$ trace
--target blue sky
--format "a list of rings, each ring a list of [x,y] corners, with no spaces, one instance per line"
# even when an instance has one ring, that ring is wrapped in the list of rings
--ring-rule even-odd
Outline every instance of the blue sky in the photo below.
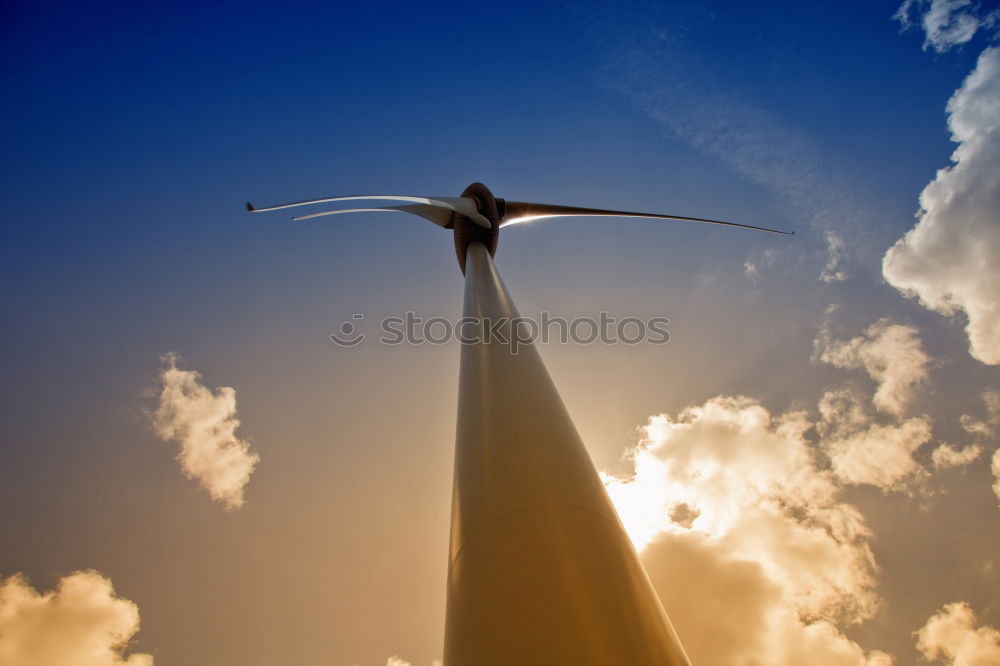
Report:
[[[235,281],[312,293],[297,274],[304,269],[352,273],[378,262],[399,262],[403,253],[368,228],[376,222],[338,220],[294,228],[271,219],[247,219],[240,202],[289,200],[328,193],[380,191],[456,195],[469,180],[482,179],[503,197],[598,205],[639,207],[800,229],[804,221],[764,200],[768,194],[639,114],[608,85],[606,68],[623,45],[665,31],[694,93],[726,94],[789,132],[823,176],[838,179],[881,207],[868,223],[886,241],[910,225],[916,193],[952,150],[943,122],[943,103],[975,62],[974,48],[940,57],[919,51],[916,31],[899,36],[891,4],[861,3],[853,7],[794,7],[779,3],[692,8],[639,6],[629,11],[568,5],[390,7],[296,6],[138,7],[131,5],[9,7],[5,85],[12,103],[5,106],[4,218],[10,220],[5,267],[20,284],[16,300],[29,306],[38,298],[57,298],[60,313],[129,307],[217,288],[231,299]],[[420,241],[416,261],[436,247],[435,266],[447,257],[448,247],[430,231],[394,219],[386,223]],[[222,298],[204,300],[199,316],[212,317]],[[650,26],[623,38],[642,16]],[[740,238],[737,242],[769,244],[773,239]],[[579,240],[593,248],[604,236]],[[193,270],[168,270],[182,262]],[[113,284],[115,299],[102,296]]]
[[[162,663],[380,664],[397,652],[418,665],[439,659],[458,347],[336,349],[326,337],[354,313],[459,316],[462,288],[451,239],[435,226],[400,216],[369,215],[291,224],[284,214],[250,216],[242,207],[337,194],[375,193],[456,196],[475,179],[510,199],[692,215],[797,230],[794,239],[705,227],[620,220],[558,220],[509,229],[501,238],[496,263],[522,312],[667,316],[673,339],[665,349],[546,345],[542,354],[599,469],[625,474],[646,420],[725,396],[746,395],[776,417],[804,410],[818,427],[805,437],[830,470],[818,404],[833,385],[868,386],[862,361],[822,354],[816,340],[861,338],[882,317],[913,330],[929,360],[910,413],[878,418],[933,420],[933,437],[914,455],[929,471],[932,448],[944,443],[983,447],[975,463],[927,476],[914,471],[905,489],[837,480],[837,488],[868,520],[882,577],[864,589],[882,596],[885,610],[835,625],[850,640],[908,663],[917,655],[912,634],[947,603],[967,600],[985,624],[999,625],[996,569],[963,577],[940,571],[985,571],[999,540],[989,461],[997,440],[962,428],[960,416],[984,414],[981,396],[999,386],[995,365],[971,358],[961,309],[949,319],[904,296],[882,277],[882,256],[915,222],[919,194],[953,155],[946,105],[995,38],[988,29],[944,52],[924,48],[920,25],[902,31],[893,2],[773,3],[687,3],[273,4],[7,3],[0,12],[0,70],[4,91],[1,189],[4,377],[0,390],[0,506],[0,576],[24,571],[40,590],[72,571],[96,569],[143,615],[135,649]],[[262,457],[243,508],[226,513],[179,470],[147,421],[160,389],[160,356],[172,350],[209,386],[236,387],[241,431]],[[963,512],[962,534],[979,535],[961,554],[893,523],[925,520],[941,543],[955,542],[955,511]],[[261,636],[276,612],[294,647]],[[197,621],[201,612],[227,618],[212,629]],[[924,576],[937,577],[923,595],[910,592]],[[842,246],[831,269],[831,232]],[[908,548],[928,553],[907,564]]]

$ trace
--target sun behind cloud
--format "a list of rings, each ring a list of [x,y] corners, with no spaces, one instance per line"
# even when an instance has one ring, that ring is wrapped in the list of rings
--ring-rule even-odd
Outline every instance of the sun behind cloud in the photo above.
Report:
[[[694,664],[716,665],[746,663],[792,664],[801,663],[888,665],[892,659],[880,651],[867,652],[843,634],[841,628],[871,618],[882,603],[876,594],[877,568],[869,546],[871,532],[861,513],[840,498],[841,489],[832,473],[817,466],[816,455],[804,434],[813,426],[802,412],[775,416],[751,398],[721,396],[687,409],[675,418],[665,415],[654,416],[642,430],[643,439],[631,455],[634,471],[630,478],[605,477],[607,488],[633,540],[643,552],[643,561]]]

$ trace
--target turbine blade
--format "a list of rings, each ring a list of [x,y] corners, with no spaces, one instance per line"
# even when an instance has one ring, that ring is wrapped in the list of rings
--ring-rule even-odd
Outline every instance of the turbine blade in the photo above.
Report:
[[[348,213],[371,212],[404,212],[420,216],[444,228],[451,224],[452,212],[446,209],[428,205],[418,204],[405,206],[392,206],[380,208],[364,208],[327,211],[294,217],[292,221],[300,221],[325,216]]]
[[[579,216],[603,216],[649,218],[706,223],[757,230],[786,235],[794,235],[794,231],[783,231],[769,228],[709,219],[680,216],[631,212],[535,203],[510,201],[506,201],[500,223],[501,227],[508,225],[535,219],[554,217]]]
[[[346,201],[363,200],[380,200],[401,201],[432,206],[456,212],[469,218],[478,225],[489,230],[491,226],[490,220],[480,214],[474,200],[467,197],[444,197],[436,198],[395,195],[358,195],[354,196],[347,196],[331,197],[295,202],[259,208],[254,208],[248,201],[247,208],[249,212],[264,212],[312,204]]]

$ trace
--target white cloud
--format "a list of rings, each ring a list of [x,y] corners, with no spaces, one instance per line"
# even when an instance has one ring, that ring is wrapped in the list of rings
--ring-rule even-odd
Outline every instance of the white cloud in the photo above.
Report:
[[[981,436],[991,436],[995,429],[995,425],[987,421],[977,419],[969,414],[963,414],[960,418],[960,423],[963,429],[970,434]]]
[[[1000,122],[1000,48],[988,48],[981,54],[976,67],[948,103],[949,125],[953,140],[959,144],[952,156],[953,165],[939,170],[934,180],[922,191],[917,224],[887,252],[883,260],[883,275],[888,282],[906,295],[918,298],[924,306],[946,315],[965,313],[971,355],[984,363],[1000,365]]]
[[[1000,391],[993,390],[983,392],[981,396],[986,408],[984,417],[978,418],[970,414],[963,414],[960,418],[961,427],[976,439],[982,442],[994,443],[994,439],[1000,429]],[[1000,499],[1000,449],[993,453],[991,464],[991,471],[995,478],[992,488],[998,499]],[[982,448],[978,446],[967,448]]]
[[[967,465],[979,458],[983,451],[982,447],[977,445],[967,446],[960,450],[944,442],[932,452],[932,463],[936,469],[944,469],[954,467],[958,467]]]
[[[914,327],[895,324],[887,319],[881,319],[866,329],[863,335],[845,341],[833,339],[826,322],[822,327],[814,345],[819,360],[841,368],[863,368],[878,385],[872,401],[878,410],[898,416],[903,414],[915,395],[916,388],[927,380],[930,359],[926,353]]]
[[[947,660],[954,666],[994,666],[1000,663],[1000,632],[989,626],[976,627],[974,613],[966,602],[957,602],[946,605],[938,614],[931,617],[917,634],[918,639],[917,648],[927,660]]]
[[[828,390],[821,396],[818,406],[820,418],[817,428],[820,434],[825,438],[829,438],[840,433],[850,433],[864,429],[870,424],[871,416],[866,408],[863,398],[856,392],[846,387],[834,390]]]
[[[754,257],[746,260],[744,264],[744,276],[755,283],[763,278],[763,270],[771,268],[775,264],[778,254],[777,250],[770,249],[759,253],[755,253]]]
[[[995,481],[992,487],[994,492],[998,499],[1000,499],[1000,448],[994,454],[991,461],[991,470],[995,478]]]
[[[388,658],[386,666],[412,666],[411,663],[403,659],[398,656],[393,656]],[[436,660],[431,662],[430,666],[442,666],[442,661]]]
[[[868,542],[870,531],[857,509],[839,499],[839,488],[832,474],[819,468],[805,433],[813,426],[801,412],[775,417],[752,399],[737,397],[719,397],[683,411],[676,420],[664,414],[650,419],[640,445],[630,455],[635,469],[629,478],[605,477],[606,486],[633,541],[643,550],[643,559],[657,588],[694,663],[705,664],[763,663],[888,664],[892,661],[883,653],[867,653],[841,633],[840,626],[870,618],[880,604],[874,590],[877,570]]]
[[[913,459],[913,453],[932,438],[930,424],[926,419],[914,418],[897,425],[870,425],[868,429],[842,438],[824,441],[824,448],[830,458],[834,473],[840,481],[856,485],[867,484],[886,490],[904,490],[907,481],[922,474],[923,468]]]
[[[970,414],[963,414],[960,418],[960,423],[963,429],[970,434],[986,438],[992,437],[997,431],[997,427],[1000,426],[1000,391],[985,391],[981,397],[986,406],[986,416],[982,419],[976,418]]]
[[[841,265],[844,258],[845,244],[843,237],[839,234],[833,231],[828,230],[825,234],[827,246],[827,259],[823,269],[820,275],[820,279],[824,282],[829,283],[837,282],[845,280],[849,277],[847,271],[843,269]]]
[[[821,436],[820,447],[830,460],[831,468],[838,481],[843,483],[872,485],[886,491],[906,491],[910,481],[922,479],[927,474],[912,454],[931,439],[931,421],[925,417],[911,419],[891,424],[879,424],[874,422],[861,395],[849,389],[842,388],[825,392],[819,402],[820,419],[816,429]]]
[[[240,423],[236,418],[236,393],[232,387],[220,387],[215,394],[200,383],[200,373],[176,368],[177,355],[169,354],[164,357],[165,366],[161,374],[162,388],[157,409],[151,416],[156,433],[161,439],[178,441],[180,448],[178,458],[185,476],[198,481],[214,499],[224,504],[229,510],[244,504],[244,489],[259,459],[258,455],[250,450],[249,444],[236,436],[235,431]]]
[[[968,0],[905,0],[893,17],[907,29],[915,23],[912,16],[914,12],[921,13],[920,22],[925,34],[924,49],[931,48],[940,53],[970,41],[979,30],[991,28],[998,21],[998,12],[995,10],[981,17],[979,15],[979,3]]]
[[[130,601],[116,597],[111,582],[95,571],[80,571],[60,579],[56,590],[43,593],[36,591],[22,575],[15,575],[0,582],[0,663],[12,666],[152,666],[153,658],[147,654],[123,655],[130,640],[139,629],[139,614],[136,605]]]

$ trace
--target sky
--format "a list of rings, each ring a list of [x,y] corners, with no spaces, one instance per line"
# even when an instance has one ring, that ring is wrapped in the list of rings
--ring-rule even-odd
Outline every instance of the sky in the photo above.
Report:
[[[911,0],[847,3],[462,3],[407,4],[6,2],[0,10],[2,282],[0,342],[6,354],[0,390],[0,662],[16,664],[428,666],[442,657],[459,344],[379,345],[376,321],[385,316],[460,317],[463,285],[449,232],[408,215],[370,214],[292,223],[284,213],[249,215],[243,206],[342,194],[375,193],[454,197],[476,180],[508,199],[689,215],[797,231],[794,237],[660,221],[561,219],[520,224],[502,232],[495,262],[523,316],[669,318],[668,345],[540,344],[541,354],[694,664],[1000,664],[1000,271],[1000,9],[995,2]],[[370,337],[347,349],[328,338],[350,320]]]

